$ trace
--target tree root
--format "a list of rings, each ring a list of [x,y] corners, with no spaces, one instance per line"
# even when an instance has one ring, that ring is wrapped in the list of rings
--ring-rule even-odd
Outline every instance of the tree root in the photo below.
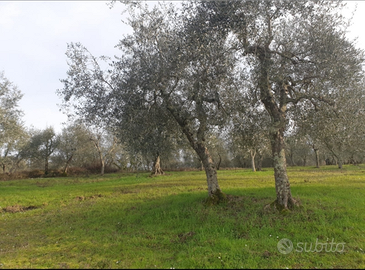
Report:
[[[213,194],[204,200],[204,202],[203,202],[205,206],[209,206],[216,205],[218,204],[227,202],[227,195],[220,191],[222,190],[217,189],[217,191]]]
[[[276,200],[273,202],[264,206],[264,211],[269,212],[273,211],[274,212],[278,212],[283,215],[286,215],[290,213],[296,208],[300,206],[301,204],[299,199],[290,198],[292,199],[288,200],[288,207],[284,207],[283,205],[279,204],[277,200]]]

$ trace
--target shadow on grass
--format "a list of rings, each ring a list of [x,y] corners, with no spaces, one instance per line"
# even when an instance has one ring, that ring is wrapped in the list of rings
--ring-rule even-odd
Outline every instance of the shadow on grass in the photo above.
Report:
[[[75,199],[67,205],[59,209],[20,216],[5,223],[3,230],[8,233],[3,235],[0,241],[2,247],[1,256],[15,262],[18,255],[24,262],[17,267],[58,267],[64,264],[72,268],[138,268],[169,268],[173,267],[196,268],[270,268],[279,268],[283,266],[319,267],[342,266],[343,257],[331,254],[326,257],[316,254],[309,260],[297,254],[285,257],[277,252],[277,239],[286,238],[296,241],[312,241],[317,238],[323,241],[330,236],[350,244],[359,232],[360,226],[354,225],[354,216],[361,210],[357,208],[352,214],[345,216],[346,202],[337,203],[338,209],[322,208],[336,203],[336,192],[327,191],[328,201],[317,201],[324,197],[320,192],[313,193],[313,186],[293,187],[293,196],[300,192],[305,205],[287,216],[264,212],[263,206],[273,201],[275,194],[273,188],[227,189],[228,202],[214,206],[205,207],[203,201],[207,196],[206,192],[192,188],[191,192],[187,192],[149,197],[149,185],[137,185],[138,193],[124,192],[117,192],[109,196],[103,196],[92,198]],[[353,256],[359,263],[365,263],[362,258]],[[153,187],[165,187],[157,182]],[[348,244],[348,250],[356,248]],[[316,186],[316,190],[320,191],[322,187]],[[346,266],[355,266],[354,262]],[[10,269],[17,266],[10,264]]]

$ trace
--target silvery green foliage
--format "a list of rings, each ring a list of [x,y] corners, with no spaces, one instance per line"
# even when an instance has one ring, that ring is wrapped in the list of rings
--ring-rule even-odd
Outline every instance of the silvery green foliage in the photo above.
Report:
[[[16,164],[18,153],[20,148],[24,142],[22,138],[26,137],[24,129],[21,121],[22,111],[18,108],[18,104],[22,96],[20,90],[11,82],[5,77],[4,72],[0,72],[0,163],[2,166],[3,172],[5,172],[7,166],[11,166]]]
[[[363,161],[365,156],[365,130],[364,126],[365,116],[365,86],[364,81],[356,87],[354,86],[348,91],[342,91],[334,100],[334,106],[321,105],[314,110],[309,111],[298,121],[301,131],[312,139],[326,156],[326,159],[335,159],[340,168],[345,163],[359,163]]]
[[[28,143],[24,146],[22,150],[22,154],[23,158],[27,158],[34,162],[34,164],[38,164],[44,168],[46,175],[49,171],[49,164],[51,156],[57,151],[60,142],[60,138],[54,131],[53,127],[48,127],[43,130],[36,130],[32,131],[32,134]]]
[[[210,14],[211,21],[225,29],[232,38],[231,46],[239,52],[238,58],[242,64],[237,67],[251,83],[245,84],[249,87],[241,91],[255,93],[257,102],[263,104],[271,120],[268,128],[274,163],[277,204],[285,208],[296,203],[290,192],[290,186],[286,170],[285,145],[284,135],[290,133],[295,126],[295,118],[298,108],[305,110],[317,108],[323,104],[334,105],[336,98],[358,86],[364,76],[362,68],[364,52],[355,47],[353,43],[346,38],[346,31],[348,24],[340,14],[342,3],[335,1],[285,1],[216,1],[202,2],[198,4],[205,12]]]
[[[122,38],[117,46],[122,54],[110,63],[110,69],[103,69],[97,59],[79,44],[71,44],[67,54],[70,60],[68,76],[60,93],[68,102],[74,100],[77,113],[89,121],[102,121],[126,131],[125,122],[146,119],[145,130],[154,127],[158,134],[169,134],[167,126],[179,126],[193,148],[203,157],[206,137],[210,130],[227,124],[229,117],[236,117],[239,106],[244,107],[241,111],[251,118],[265,113],[269,120],[264,124],[269,135],[275,167],[275,179],[282,184],[283,190],[289,187],[285,164],[285,135],[293,133],[297,127],[299,110],[306,112],[326,104],[333,107],[337,98],[357,86],[363,77],[363,52],[355,47],[353,42],[346,38],[347,23],[339,12],[342,6],[341,2],[316,0],[310,1],[216,1],[184,2],[180,5],[160,4],[153,7],[138,2],[124,1],[130,13],[129,22],[133,33]],[[249,115],[249,107],[266,108],[257,115]],[[248,121],[243,130],[250,130]],[[283,194],[284,200],[292,195]]]

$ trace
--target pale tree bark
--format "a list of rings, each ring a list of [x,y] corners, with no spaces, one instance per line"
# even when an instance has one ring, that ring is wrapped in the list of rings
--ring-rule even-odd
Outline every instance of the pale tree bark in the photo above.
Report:
[[[104,175],[105,171],[105,163],[104,159],[100,158],[101,164],[101,175]]]
[[[160,155],[161,154],[157,153],[155,159],[152,172],[151,175],[163,175],[164,173],[164,172],[161,167],[161,164]]]
[[[67,160],[64,168],[63,171],[64,174],[67,174],[69,166],[70,162],[71,163],[73,157],[73,153]]]
[[[343,159],[341,151],[342,149],[341,144],[338,148],[336,152],[333,147],[330,146],[330,144],[327,144],[327,146],[335,159],[336,163],[337,164],[339,169],[342,169],[343,167]]]
[[[104,158],[100,144],[101,137],[99,134],[96,138],[90,137],[90,139],[93,143],[98,153],[100,162],[101,170],[101,175],[104,175],[105,169],[105,162]]]
[[[287,108],[286,97],[288,91],[286,82],[281,82],[281,86],[275,98],[271,89],[272,85],[269,79],[269,73],[271,62],[271,55],[268,47],[264,48],[258,47],[256,52],[260,61],[260,73],[259,80],[260,98],[271,117],[271,128],[269,132],[270,136],[272,152],[277,200],[272,204],[280,211],[289,209],[294,207],[297,203],[292,196],[288,177],[287,173],[285,151],[284,133],[286,126],[286,112]],[[276,101],[278,98],[279,102]]]
[[[105,171],[105,161],[107,156],[110,155],[115,148],[116,146],[116,139],[114,136],[112,145],[110,146],[108,150],[103,150],[103,148],[100,143],[101,143],[101,139],[102,139],[100,134],[99,134],[95,137],[91,136],[90,139],[93,142],[94,146],[97,150],[99,157],[101,168],[101,175],[104,175]],[[107,152],[104,155],[103,151]]]
[[[255,172],[256,172],[255,162],[256,150],[257,149],[251,149],[250,151],[251,159],[252,171]]]
[[[285,152],[284,137],[284,129],[282,128],[271,134],[271,139],[273,160],[275,180],[275,185],[277,198],[275,202],[279,210],[291,208],[297,203],[292,196],[291,192],[290,185],[287,173]]]
[[[218,183],[217,174],[217,170],[214,162],[205,143],[205,139],[206,123],[205,117],[200,117],[200,125],[194,137],[194,133],[189,126],[187,121],[180,116],[176,108],[172,103],[167,108],[175,119],[178,122],[190,144],[200,158],[206,174],[208,190],[208,199],[205,201],[207,205],[217,204],[226,200],[226,196],[221,190]],[[203,111],[200,107],[198,110],[200,115],[204,115]]]
[[[217,175],[216,167],[210,154],[207,148],[204,144],[200,143],[196,145],[195,149],[201,160],[206,173],[208,189],[208,195],[211,197],[221,192],[220,189],[218,182]]]

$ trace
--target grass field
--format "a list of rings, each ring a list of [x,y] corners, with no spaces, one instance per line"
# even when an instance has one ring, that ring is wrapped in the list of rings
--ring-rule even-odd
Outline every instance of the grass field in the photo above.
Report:
[[[365,268],[365,165],[355,166],[345,166],[341,171],[334,166],[328,166],[318,169],[311,167],[295,167],[288,170],[293,195],[301,201],[302,206],[287,215],[264,211],[263,206],[275,200],[275,189],[272,169],[254,173],[249,170],[219,170],[218,175],[221,188],[228,195],[229,202],[217,206],[205,207],[202,202],[207,197],[205,172],[169,172],[163,176],[150,178],[147,174],[113,174],[101,176],[17,180],[0,182],[0,268],[188,268]],[[291,253],[287,241],[282,238],[290,240],[293,245]]]

